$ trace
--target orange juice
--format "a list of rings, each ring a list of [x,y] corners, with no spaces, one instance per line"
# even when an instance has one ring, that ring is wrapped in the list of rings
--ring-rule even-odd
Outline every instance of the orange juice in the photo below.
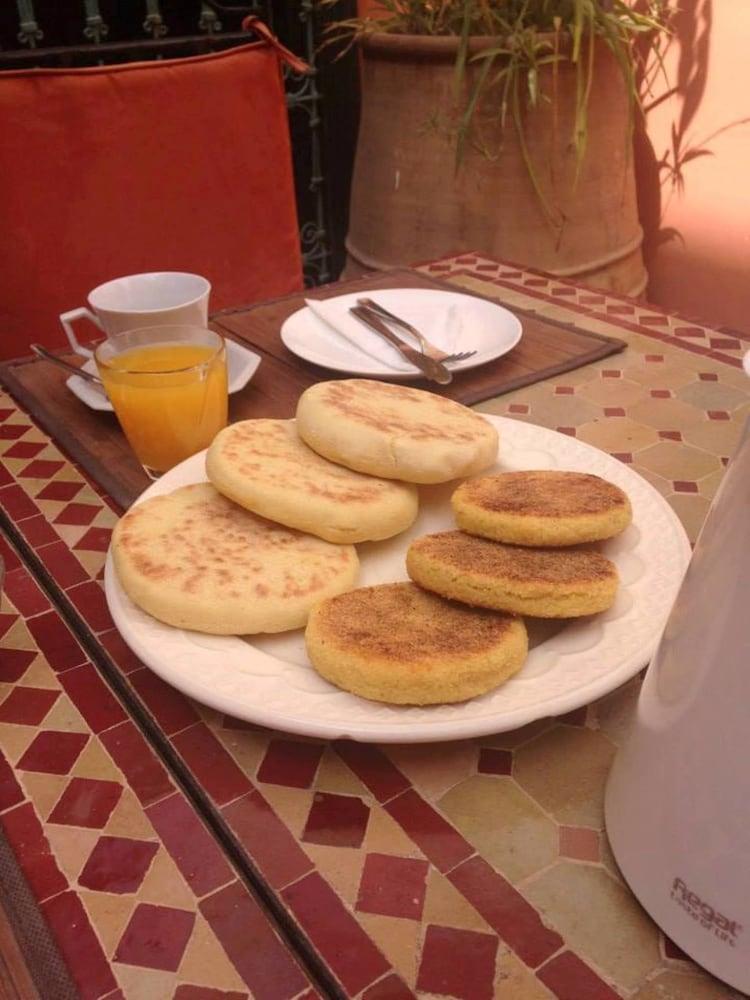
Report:
[[[130,348],[98,364],[99,373],[127,439],[147,471],[161,473],[208,446],[216,434],[227,423],[227,374],[225,350],[201,344],[173,342]]]

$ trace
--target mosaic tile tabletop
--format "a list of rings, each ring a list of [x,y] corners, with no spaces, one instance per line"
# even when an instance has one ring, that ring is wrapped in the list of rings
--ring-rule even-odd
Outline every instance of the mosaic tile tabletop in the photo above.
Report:
[[[493,737],[437,745],[387,746],[313,740],[265,730],[203,708],[166,686],[131,654],[112,626],[101,585],[105,552],[117,514],[110,502],[8,396],[0,396],[0,501],[15,525],[33,572],[43,566],[62,611],[95,638],[96,668],[11,548],[3,549],[9,566],[0,622],[0,744],[6,760],[0,787],[0,823],[28,869],[26,873],[84,996],[212,998],[346,996],[372,1000],[447,997],[463,1000],[726,1000],[740,996],[691,963],[647,918],[619,875],[603,831],[602,802],[605,777],[638,695],[638,678],[584,710]],[[425,265],[423,270],[482,293],[628,342],[626,352],[480,405],[479,409],[537,423],[581,438],[632,465],[667,498],[694,541],[750,407],[740,359],[749,342],[659,313],[650,307],[470,255]],[[81,943],[65,930],[74,914],[82,923],[92,959],[80,962]],[[267,888],[273,912],[265,914],[245,884],[255,879]],[[147,720],[147,741],[130,718],[135,706]],[[329,977],[310,986],[316,959]],[[175,779],[192,775],[192,801]],[[112,677],[122,685],[122,703],[109,691]],[[287,932],[283,939],[273,926],[282,914]]]

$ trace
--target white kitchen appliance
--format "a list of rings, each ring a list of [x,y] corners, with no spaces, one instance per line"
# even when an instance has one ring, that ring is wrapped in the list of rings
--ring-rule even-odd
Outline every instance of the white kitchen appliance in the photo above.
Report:
[[[608,781],[605,808],[607,830],[617,862],[635,895],[660,927],[700,965],[731,986],[750,993],[750,420],[738,449],[725,474],[698,541],[687,573],[642,688],[631,733],[617,756]]]

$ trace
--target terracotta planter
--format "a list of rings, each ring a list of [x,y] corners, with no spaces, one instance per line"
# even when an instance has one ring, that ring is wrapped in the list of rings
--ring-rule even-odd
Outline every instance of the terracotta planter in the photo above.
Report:
[[[588,150],[576,185],[576,155],[571,143],[574,116],[575,72],[568,62],[559,65],[557,119],[549,102],[524,112],[527,145],[540,184],[548,201],[565,220],[561,230],[550,224],[534,190],[511,119],[502,133],[497,124],[483,124],[483,137],[490,156],[469,145],[459,170],[455,170],[455,135],[445,119],[435,124],[435,115],[446,114],[453,104],[452,81],[457,38],[379,34],[362,40],[362,114],[353,181],[347,251],[355,264],[378,269],[424,260],[460,250],[475,250],[630,295],[641,293],[647,281],[641,253],[642,232],[637,213],[632,151],[626,148],[628,105],[626,90],[617,63],[604,46],[597,47],[588,114]],[[543,69],[542,90],[551,94],[551,69]],[[472,42],[474,51],[496,43],[479,37]],[[491,100],[484,108],[498,107]]]

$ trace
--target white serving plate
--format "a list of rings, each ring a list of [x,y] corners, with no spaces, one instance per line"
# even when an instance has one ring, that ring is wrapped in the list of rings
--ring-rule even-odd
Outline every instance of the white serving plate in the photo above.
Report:
[[[424,742],[466,738],[513,729],[539,718],[566,713],[608,693],[635,675],[651,658],[690,558],[690,545],[679,519],[661,495],[633,470],[594,447],[545,428],[507,418],[487,416],[500,433],[500,454],[495,471],[548,468],[595,473],[625,489],[633,506],[634,522],[621,536],[601,544],[601,550],[617,564],[622,584],[614,607],[604,614],[561,623],[529,622],[532,647],[522,671],[494,691],[462,704],[404,708],[371,702],[342,691],[320,678],[306,659],[302,630],[276,636],[218,637],[176,629],[160,623],[133,605],[119,585],[109,553],[105,573],[106,596],[113,619],[130,648],[160,677],[189,696],[220,711],[268,727],[311,736],[385,742]],[[421,487],[420,515],[410,530],[388,541],[359,545],[362,585],[407,579],[403,561],[409,541],[423,534],[455,527],[448,502],[456,482],[434,487]],[[136,503],[204,479],[204,452],[185,461],[148,488]]]

